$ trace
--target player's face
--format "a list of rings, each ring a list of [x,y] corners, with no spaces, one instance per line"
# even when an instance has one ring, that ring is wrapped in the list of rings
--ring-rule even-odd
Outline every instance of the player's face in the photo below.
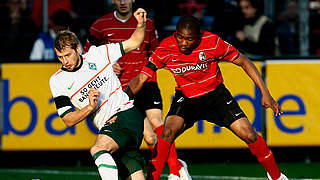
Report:
[[[190,54],[193,50],[194,49],[198,46],[199,42],[199,34],[188,29],[178,29],[176,32],[175,36],[180,52],[182,52],[184,54]]]
[[[113,3],[117,12],[121,15],[125,16],[126,15],[132,11],[132,5],[134,1],[135,0],[112,0]]]
[[[80,44],[78,48],[76,49],[78,50],[73,49],[69,46],[65,47],[63,50],[59,51],[55,49],[55,51],[57,55],[58,59],[62,64],[64,67],[70,71],[74,70],[77,67],[81,64],[80,59],[79,52]]]
[[[242,12],[245,18],[247,19],[255,17],[255,16],[257,9],[253,7],[249,1],[245,0],[241,0],[239,4]]]

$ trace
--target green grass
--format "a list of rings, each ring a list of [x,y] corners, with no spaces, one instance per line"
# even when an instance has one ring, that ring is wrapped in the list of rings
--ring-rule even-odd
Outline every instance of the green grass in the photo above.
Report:
[[[34,167],[36,168],[13,169],[0,169],[0,180],[29,180],[33,179],[50,180],[98,180],[100,179],[98,175],[95,167]],[[189,166],[188,168],[190,173],[193,177],[193,180],[221,179],[225,180],[246,179],[254,180],[254,176],[258,180],[264,179],[266,180],[265,171],[260,164],[252,163],[236,163],[198,164],[193,164],[189,162]],[[314,180],[316,179],[320,180],[320,162],[307,164],[303,163],[297,163],[279,163],[279,168],[291,179],[310,179]],[[166,165],[162,174],[169,174],[168,168]],[[165,175],[161,176],[161,180],[167,179]]]

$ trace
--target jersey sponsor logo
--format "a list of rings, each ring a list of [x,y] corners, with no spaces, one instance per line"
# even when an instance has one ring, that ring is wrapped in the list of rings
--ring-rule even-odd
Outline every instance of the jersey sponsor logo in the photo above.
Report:
[[[96,70],[97,70],[96,64],[94,63],[92,63],[88,62],[89,68],[89,69]]]
[[[204,61],[206,58],[206,56],[204,52],[200,52],[199,55],[199,60]]]
[[[200,71],[208,68],[208,63],[198,63],[200,64],[193,65],[189,65],[182,67],[174,68],[170,68],[170,69],[173,73],[178,74],[184,73],[190,71]]]
[[[230,105],[229,104],[234,100],[231,100],[226,103],[226,104]]]
[[[88,98],[89,94],[90,88],[98,89],[102,86],[107,82],[109,78],[105,77],[103,77],[97,76],[97,77],[92,80],[92,81],[87,84],[87,86],[80,90],[81,96],[79,99],[80,102],[82,102],[86,99]]]
[[[74,80],[73,82],[68,88],[68,90],[71,90],[75,82]]]

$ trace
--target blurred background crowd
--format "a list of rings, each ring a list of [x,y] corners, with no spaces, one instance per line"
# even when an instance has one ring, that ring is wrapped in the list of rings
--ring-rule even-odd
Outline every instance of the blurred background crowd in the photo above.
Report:
[[[320,56],[320,45],[317,40],[320,39],[320,22],[318,18],[320,15],[320,0],[269,0],[265,1],[261,0],[163,0],[159,1],[141,0],[135,0],[134,7],[144,7],[148,12],[148,17],[154,20],[158,35],[160,40],[171,34],[179,17],[186,14],[195,16],[201,21],[203,28],[217,34],[243,52],[250,56],[263,56],[271,57],[284,56],[288,57],[307,56]],[[0,46],[0,61],[10,61],[15,60],[22,61],[45,60],[55,60],[54,52],[49,50],[57,31],[63,29],[69,29],[75,32],[83,45],[85,42],[91,25],[96,19],[113,10],[112,0],[94,0],[90,1],[84,0],[0,0],[0,16],[1,22],[0,37],[1,41]],[[42,7],[47,7],[44,11]],[[40,51],[46,51],[42,54]]]

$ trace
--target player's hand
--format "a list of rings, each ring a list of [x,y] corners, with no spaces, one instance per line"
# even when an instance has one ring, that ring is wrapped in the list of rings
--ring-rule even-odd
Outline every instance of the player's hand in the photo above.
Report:
[[[93,109],[97,106],[99,95],[100,95],[99,91],[93,88],[91,88],[89,92],[89,107],[90,105]]]
[[[262,106],[266,108],[271,108],[276,114],[276,116],[281,115],[283,113],[280,106],[271,96],[272,95],[265,95],[267,96],[262,96]]]
[[[113,66],[113,69],[117,76],[119,77],[123,71],[123,67],[122,69],[121,66],[117,63],[116,62]]]
[[[144,9],[140,8],[138,9],[134,12],[134,15],[136,19],[138,22],[137,27],[145,27],[146,25],[147,17],[147,13]]]
[[[118,116],[113,116],[112,118],[107,120],[107,123],[112,124],[115,122]]]

